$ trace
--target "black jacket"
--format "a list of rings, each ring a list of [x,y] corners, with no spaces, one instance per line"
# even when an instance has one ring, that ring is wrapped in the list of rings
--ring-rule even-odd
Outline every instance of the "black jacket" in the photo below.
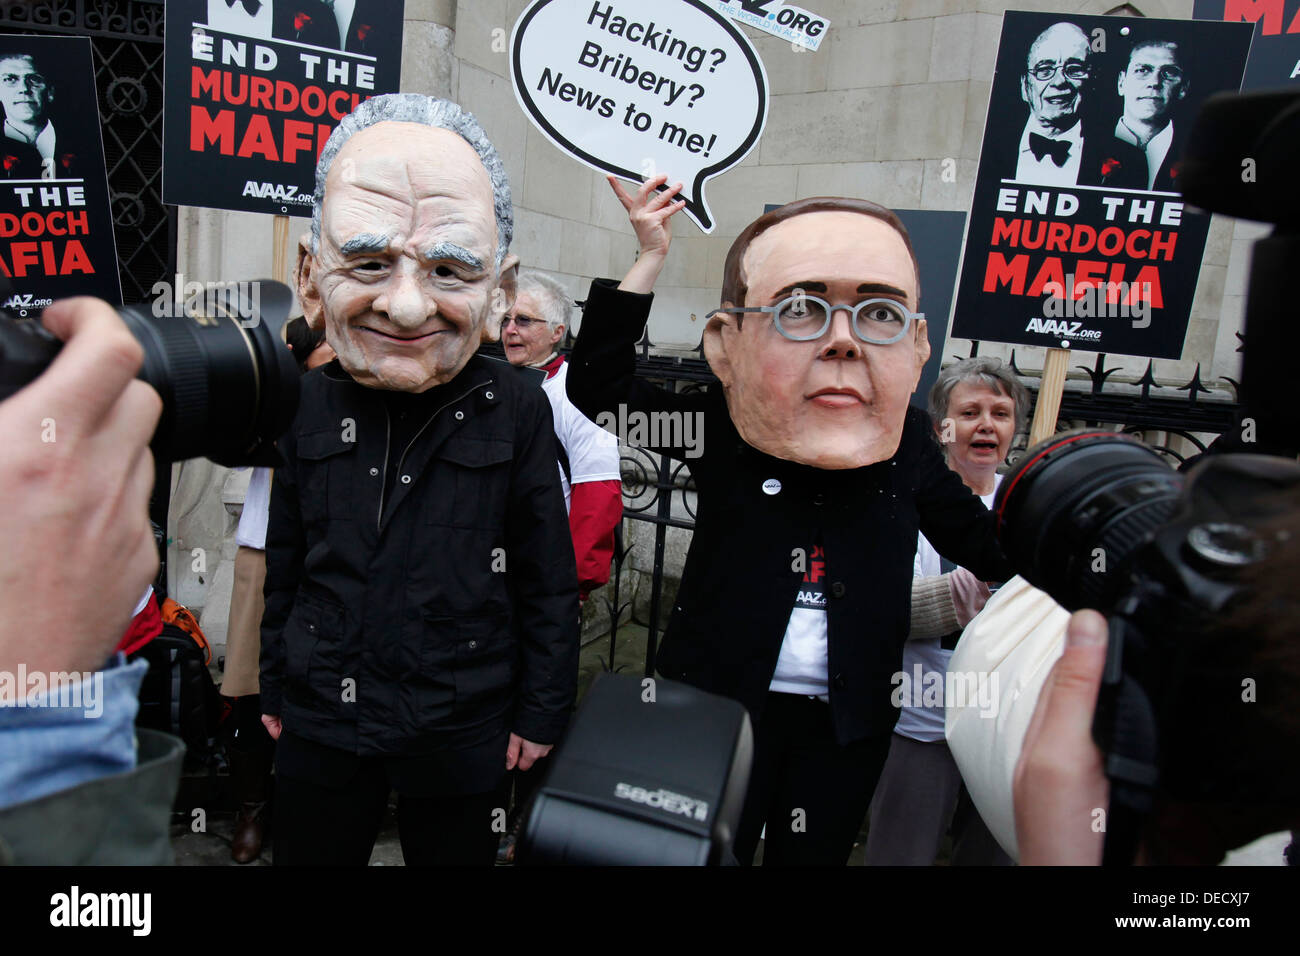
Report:
[[[507,365],[475,355],[448,386],[401,458],[401,473],[381,505],[392,425],[384,392],[360,386],[335,362],[304,376],[297,420],[278,443],[287,464],[274,472],[267,538],[266,608],[262,624],[261,692],[263,713],[280,715],[286,732],[358,755],[408,755],[473,747],[510,730],[535,743],[554,743],[564,726],[576,692],[578,642],[576,569],[557,468],[551,408],[544,393]]]
[[[918,527],[941,553],[987,580],[1004,580],[1011,573],[994,538],[990,512],[945,464],[923,411],[909,409],[898,452],[890,460],[854,470],[823,470],[766,455],[743,442],[733,426],[720,387],[703,394],[672,394],[635,378],[635,344],[642,335],[652,296],[620,292],[607,280],[596,280],[590,291],[578,340],[570,356],[568,395],[589,418],[626,403],[628,411],[672,411],[703,416],[702,456],[687,460],[698,491],[697,519],[677,599],[657,662],[662,675],[741,701],[758,721],[804,572],[792,555],[795,548],[825,547],[829,696],[837,738],[841,744],[889,732],[899,716],[890,699],[909,626],[911,582]],[[780,482],[779,494],[764,493],[763,484],[773,477]],[[683,448],[652,448],[682,459]]]

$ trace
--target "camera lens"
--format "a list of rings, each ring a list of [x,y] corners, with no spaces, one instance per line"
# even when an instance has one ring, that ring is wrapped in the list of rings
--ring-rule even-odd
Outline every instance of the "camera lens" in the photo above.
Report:
[[[140,305],[124,307],[120,314],[146,353],[139,377],[154,387],[165,406],[151,446],[157,459],[175,461],[202,456],[224,465],[276,464],[273,442],[292,422],[298,405],[299,373],[291,353],[279,339],[292,302],[290,290],[279,282],[263,280],[227,284],[195,294],[179,304],[167,302],[165,309]]]
[[[1029,581],[1071,611],[1088,606],[1108,613],[1125,586],[1130,559],[1151,532],[1171,518],[1182,486],[1182,477],[1167,466],[1158,454],[1133,438],[1109,432],[1079,431],[1057,435],[1029,449],[1017,469],[1005,477],[993,505],[998,537],[1012,565]]]

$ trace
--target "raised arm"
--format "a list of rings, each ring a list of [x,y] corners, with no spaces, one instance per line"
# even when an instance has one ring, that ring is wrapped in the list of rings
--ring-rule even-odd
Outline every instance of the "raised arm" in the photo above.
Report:
[[[569,398],[585,416],[606,429],[617,432],[622,441],[679,459],[697,457],[702,436],[697,420],[685,420],[703,409],[703,395],[681,395],[636,379],[636,345],[643,336],[653,297],[652,288],[662,269],[671,239],[669,220],[685,203],[670,201],[682,184],[656,194],[652,191],[667,180],[662,176],[647,181],[633,197],[610,176],[611,187],[625,208],[638,239],[640,252],[637,260],[620,284],[608,279],[594,279],[589,291],[578,337],[570,356],[566,387]],[[636,418],[628,418],[633,413],[639,416],[654,414],[670,416],[653,419],[641,418],[645,440],[638,440]]]
[[[627,193],[621,186],[617,178],[611,175],[607,179],[616,196],[627,212],[638,241],[638,258],[617,288],[624,291],[649,295],[662,270],[671,242],[671,216],[685,206],[685,201],[671,199],[684,187],[681,182],[658,193],[654,190],[666,185],[667,179],[665,174],[648,180],[633,194]]]

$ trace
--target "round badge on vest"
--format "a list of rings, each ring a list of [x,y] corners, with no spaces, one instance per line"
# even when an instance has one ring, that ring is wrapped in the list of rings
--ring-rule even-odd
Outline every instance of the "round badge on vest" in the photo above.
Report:
[[[762,487],[763,492],[768,495],[777,495],[782,489],[782,483],[777,478],[769,478],[763,482]]]

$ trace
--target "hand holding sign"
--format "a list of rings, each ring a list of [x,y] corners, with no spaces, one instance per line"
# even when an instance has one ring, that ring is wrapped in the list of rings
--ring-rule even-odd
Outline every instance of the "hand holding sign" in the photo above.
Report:
[[[519,104],[553,143],[589,166],[630,180],[649,178],[681,180],[685,212],[707,233],[715,227],[703,193],[704,181],[739,163],[758,141],[767,116],[767,83],[762,64],[749,41],[725,18],[699,0],[650,3],[646,0],[534,0],[515,25],[512,41],[511,77]]]
[[[638,241],[638,258],[619,286],[621,290],[642,293],[650,293],[665,261],[671,241],[670,217],[686,206],[686,200],[673,201],[673,197],[683,188],[682,182],[657,193],[653,191],[666,184],[666,174],[645,181],[634,196],[624,191],[614,176],[606,176],[617,198],[627,211]]]

